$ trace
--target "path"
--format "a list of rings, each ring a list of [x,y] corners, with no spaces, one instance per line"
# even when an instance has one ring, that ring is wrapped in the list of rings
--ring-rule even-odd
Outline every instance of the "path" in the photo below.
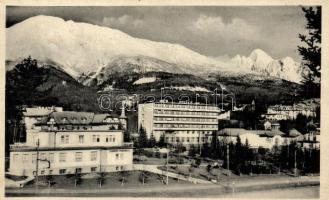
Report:
[[[133,167],[134,170],[146,171],[151,172],[157,174],[166,176],[167,175],[167,171],[164,171],[157,168],[160,166],[164,166],[162,165],[152,165],[138,164],[134,164]],[[194,178],[192,177],[188,177],[178,174],[170,172],[168,172],[168,176],[172,178],[176,178],[180,180],[191,182],[197,184],[210,184],[211,182],[206,180]]]

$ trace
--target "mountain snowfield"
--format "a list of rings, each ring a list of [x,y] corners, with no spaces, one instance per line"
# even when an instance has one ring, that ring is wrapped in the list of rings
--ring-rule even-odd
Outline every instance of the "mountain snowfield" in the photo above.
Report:
[[[205,56],[191,50],[181,45],[161,42],[156,42],[144,39],[140,39],[132,37],[118,30],[85,23],[81,23],[70,21],[65,21],[61,18],[41,15],[29,18],[6,29],[6,60],[13,63],[30,55],[30,56],[43,62],[48,62],[55,63],[66,72],[77,79],[81,74],[93,74],[91,78],[103,81],[107,74],[115,72],[129,72],[162,71],[174,73],[184,73],[197,75],[214,73],[233,74],[245,74],[249,73],[262,75],[265,77],[271,76],[295,82],[300,82],[302,74],[304,70],[291,58],[287,57],[283,59],[276,60],[272,58],[263,51],[259,49],[254,50],[248,57],[238,55],[227,61],[222,61]]]

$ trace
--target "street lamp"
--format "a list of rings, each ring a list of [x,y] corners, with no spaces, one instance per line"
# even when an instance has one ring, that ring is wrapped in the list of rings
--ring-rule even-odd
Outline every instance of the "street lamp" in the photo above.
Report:
[[[163,96],[163,92],[164,88],[163,86],[160,90],[160,94],[161,96],[160,99],[162,103]]]
[[[199,103],[197,101],[197,97],[201,96],[197,93],[196,94],[196,100],[195,104]]]
[[[214,93],[210,94],[215,97],[215,106],[217,106],[217,94],[218,96],[217,92],[218,88],[217,87],[214,91]]]
[[[232,112],[234,109],[234,105],[235,97],[233,93],[229,93],[231,94],[224,95],[231,98],[232,104]]]
[[[222,104],[222,108],[221,108],[223,111],[223,107],[224,95],[223,91],[227,89],[226,88],[224,85],[220,84],[221,90],[221,94]]]
[[[166,167],[166,171],[167,169],[166,176],[166,185],[170,184],[169,183],[169,178],[168,174],[169,168],[168,170],[169,166],[168,167],[169,159],[169,149],[167,144],[167,152]]]

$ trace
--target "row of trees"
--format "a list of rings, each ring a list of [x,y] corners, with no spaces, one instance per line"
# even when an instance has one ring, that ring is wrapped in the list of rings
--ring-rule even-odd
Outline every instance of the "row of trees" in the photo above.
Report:
[[[149,139],[147,136],[147,135],[146,131],[144,127],[141,127],[139,130],[139,135],[136,141],[134,141],[134,146],[137,148],[152,148],[157,146],[158,147],[164,147],[166,146],[165,139],[164,135],[161,135],[159,141],[157,142],[153,134],[152,133]]]
[[[201,157],[207,157],[213,159],[224,160],[223,167],[226,168],[229,164],[229,169],[237,174],[262,173],[279,173],[283,170],[294,171],[295,165],[300,173],[319,173],[320,169],[320,150],[311,148],[309,149],[302,149],[296,142],[292,142],[288,145],[280,146],[276,145],[271,149],[260,148],[256,149],[251,149],[247,139],[244,144],[238,135],[237,139],[235,143],[226,141],[219,141],[214,131],[211,143],[206,143],[202,146]],[[189,151],[189,155],[192,156],[198,154],[198,148],[192,145]]]

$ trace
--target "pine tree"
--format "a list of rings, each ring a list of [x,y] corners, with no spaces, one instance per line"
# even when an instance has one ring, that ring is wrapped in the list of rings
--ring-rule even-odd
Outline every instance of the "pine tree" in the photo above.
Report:
[[[309,72],[305,74],[303,78],[304,90],[304,96],[308,98],[314,97],[318,97],[320,96],[321,64],[321,6],[316,7],[302,8],[306,18],[307,22],[306,28],[308,29],[308,35],[299,34],[299,37],[304,44],[304,46],[298,46],[298,50],[302,58],[303,62],[302,64],[307,68]]]
[[[124,142],[130,142],[131,140],[130,135],[127,129],[126,131],[125,129],[124,134]]]
[[[145,129],[142,126],[139,131],[139,135],[136,146],[138,148],[143,148],[147,147],[148,143],[148,141]]]
[[[164,134],[162,134],[159,139],[159,141],[157,145],[160,147],[165,147],[166,145],[165,138]]]
[[[219,143],[217,135],[217,132],[215,131],[212,132],[212,137],[210,149],[211,155],[209,155],[213,158],[218,158],[218,147]]]
[[[148,147],[152,148],[156,146],[156,140],[153,134],[152,133],[148,142]]]

